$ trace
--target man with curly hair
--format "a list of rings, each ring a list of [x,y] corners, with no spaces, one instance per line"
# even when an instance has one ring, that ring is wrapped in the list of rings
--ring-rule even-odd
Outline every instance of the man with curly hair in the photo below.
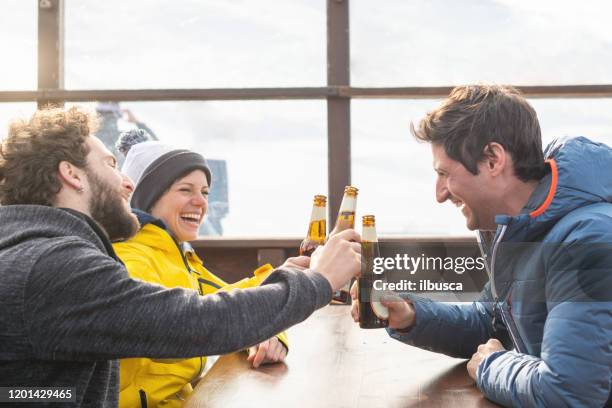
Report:
[[[118,171],[115,158],[94,135],[95,122],[90,115],[77,108],[40,110],[30,119],[13,123],[0,151],[0,291],[0,386],[59,386],[75,388],[75,406],[116,406],[118,398],[118,359],[136,357],[171,359],[222,354],[252,346],[305,319],[316,309],[328,304],[334,291],[359,272],[360,264],[359,236],[353,229],[337,235],[309,259],[305,257],[290,258],[257,288],[201,296],[196,291],[180,288],[169,289],[132,279],[114,253],[111,241],[128,238],[136,232],[139,225],[128,204],[128,199],[134,188],[132,182]]]

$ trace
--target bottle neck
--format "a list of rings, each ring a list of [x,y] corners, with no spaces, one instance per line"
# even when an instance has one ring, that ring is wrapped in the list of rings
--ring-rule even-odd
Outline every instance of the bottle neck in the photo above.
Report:
[[[347,229],[351,229],[355,227],[356,198],[357,197],[345,194],[342,200],[338,216],[334,229],[335,233]]]
[[[371,225],[373,226],[364,226],[362,232],[362,242],[378,242],[377,237],[376,229],[375,225]]]
[[[311,217],[309,225],[307,234],[307,238],[310,240],[321,244],[325,242],[326,236],[327,225],[326,220],[326,207],[314,204],[312,210]]]
[[[310,220],[311,223],[315,221],[321,221],[321,220],[325,221],[327,217],[326,216],[326,207],[324,206],[320,206],[316,204],[314,204],[312,210]]]
[[[339,211],[340,212],[355,212],[356,210],[356,201],[357,197],[352,195],[347,195],[346,193],[343,197]]]

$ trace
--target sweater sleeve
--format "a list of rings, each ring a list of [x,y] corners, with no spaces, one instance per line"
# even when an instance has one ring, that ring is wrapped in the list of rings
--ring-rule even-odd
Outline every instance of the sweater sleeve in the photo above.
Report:
[[[123,265],[102,253],[92,245],[78,238],[57,243],[45,251],[35,265],[29,278],[25,296],[25,319],[34,357],[42,359],[60,359],[83,360],[139,357],[162,358],[185,358],[229,353],[256,344],[305,319],[315,310],[328,304],[331,299],[331,287],[323,276],[313,271],[276,270],[257,288],[224,292],[203,296],[193,291],[179,288],[169,289],[130,278]]]
[[[274,268],[269,264],[265,264],[255,270],[252,277],[245,278],[239,281],[232,284],[225,284],[221,290],[226,291],[231,291],[235,289],[244,289],[256,287],[258,286],[273,272]],[[275,336],[283,345],[289,352],[289,345],[288,336],[286,331],[282,331]]]

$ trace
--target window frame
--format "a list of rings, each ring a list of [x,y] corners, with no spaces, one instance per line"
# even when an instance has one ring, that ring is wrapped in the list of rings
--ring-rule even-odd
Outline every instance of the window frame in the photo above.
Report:
[[[453,86],[429,87],[350,87],[350,33],[349,0],[326,0],[327,42],[327,87],[235,88],[162,89],[64,90],[64,12],[66,0],[38,0],[38,88],[34,91],[0,91],[0,102],[36,102],[41,107],[50,104],[62,107],[65,102],[110,101],[199,101],[316,99],[327,100],[328,182],[328,203],[330,210],[330,225],[334,224],[344,187],[351,184],[351,129],[350,106],[352,98],[440,99],[447,96]],[[612,84],[592,85],[577,84],[557,86],[515,86],[528,98],[612,98]]]

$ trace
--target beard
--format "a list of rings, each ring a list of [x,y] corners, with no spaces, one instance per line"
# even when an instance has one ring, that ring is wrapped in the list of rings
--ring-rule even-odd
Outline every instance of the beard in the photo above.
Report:
[[[92,172],[87,172],[87,176],[90,182],[91,192],[92,193],[88,204],[91,217],[104,229],[111,241],[125,240],[135,235],[141,227],[136,216],[129,211],[124,204],[120,190],[109,185]]]

